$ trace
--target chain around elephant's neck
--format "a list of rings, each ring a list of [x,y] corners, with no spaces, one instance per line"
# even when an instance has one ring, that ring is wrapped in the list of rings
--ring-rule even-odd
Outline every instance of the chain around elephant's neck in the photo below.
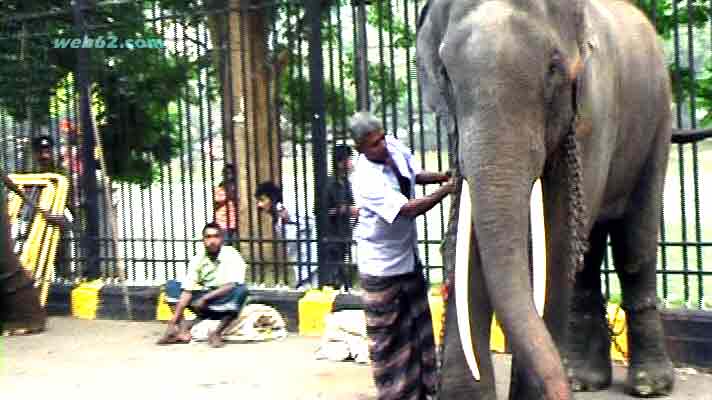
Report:
[[[584,261],[584,255],[588,248],[588,242],[585,230],[587,212],[584,200],[583,189],[583,169],[581,157],[581,150],[576,136],[576,132],[575,128],[578,116],[574,117],[569,130],[566,135],[564,143],[566,163],[568,194],[568,219],[567,223],[570,234],[571,245],[569,257],[571,268],[569,275],[570,279],[574,280],[577,273],[583,269]]]

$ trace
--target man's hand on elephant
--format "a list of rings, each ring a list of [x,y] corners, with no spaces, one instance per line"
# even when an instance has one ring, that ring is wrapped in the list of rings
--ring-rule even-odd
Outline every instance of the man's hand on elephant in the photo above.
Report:
[[[456,178],[450,178],[445,184],[444,183],[441,189],[446,191],[446,193],[451,194],[455,193],[457,188],[457,183],[458,183]]]

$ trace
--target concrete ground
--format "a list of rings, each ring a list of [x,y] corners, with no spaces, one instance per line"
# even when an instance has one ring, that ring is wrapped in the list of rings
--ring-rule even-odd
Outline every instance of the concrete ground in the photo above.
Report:
[[[314,355],[320,339],[291,336],[281,341],[257,343],[229,343],[222,349],[213,349],[202,343],[161,347],[153,344],[164,330],[164,324],[156,322],[133,322],[98,320],[91,321],[58,317],[50,319],[48,332],[33,336],[0,338],[0,391],[3,399],[126,399],[219,399],[352,400],[374,400],[375,394],[369,367],[349,362],[335,362],[315,359]],[[678,371],[677,387],[671,399],[712,399],[712,376],[683,369]],[[613,399],[631,399],[622,393],[621,383],[625,375],[624,368],[616,367],[614,385],[609,391],[593,394],[576,394],[576,400]],[[497,354],[496,359],[499,398],[505,398],[509,356]]]

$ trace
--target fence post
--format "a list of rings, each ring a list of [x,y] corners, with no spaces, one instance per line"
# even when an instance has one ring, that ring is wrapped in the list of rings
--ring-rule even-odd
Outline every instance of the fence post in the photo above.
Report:
[[[370,99],[368,73],[368,46],[366,26],[366,22],[367,18],[366,13],[367,0],[355,0],[358,29],[357,27],[356,58],[356,75],[355,79],[357,83],[357,99],[358,109],[362,111],[370,111]]]
[[[99,264],[99,228],[98,193],[96,175],[95,143],[92,122],[90,114],[90,95],[89,91],[90,81],[88,65],[89,61],[89,49],[81,46],[77,50],[76,83],[80,98],[80,124],[82,136],[82,148],[81,146],[83,169],[81,185],[84,193],[84,209],[86,213],[86,230],[84,234],[83,247],[86,258],[84,276],[90,279],[95,279],[101,277],[101,272]],[[84,19],[84,13],[87,8],[86,0],[75,0],[73,4],[73,13],[76,30],[80,35],[82,40],[87,34],[86,25]]]
[[[309,22],[309,59],[311,90],[311,105],[312,113],[311,120],[312,141],[314,160],[315,186],[315,206],[317,230],[318,267],[324,266],[325,253],[323,244],[324,230],[327,214],[323,207],[326,203],[326,191],[324,190],[327,180],[325,109],[321,26],[322,4],[321,0],[308,0],[306,4],[306,15]],[[319,279],[319,285],[322,286],[322,279]]]

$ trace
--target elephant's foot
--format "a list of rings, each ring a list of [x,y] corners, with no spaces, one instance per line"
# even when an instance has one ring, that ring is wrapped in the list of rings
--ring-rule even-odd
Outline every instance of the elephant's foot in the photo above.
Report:
[[[454,376],[459,374],[449,373],[445,375],[441,375],[441,381],[436,398],[443,400],[464,400],[471,399],[496,400],[495,382],[477,382],[473,380],[471,375],[466,375]]]
[[[626,384],[626,391],[633,396],[642,397],[654,397],[670,395],[672,392],[674,384],[674,372],[671,366],[661,368],[659,364],[648,364],[633,366],[629,366],[628,376]]]
[[[605,316],[604,302],[602,296],[587,296],[587,298],[577,298],[572,305],[572,311],[569,317],[568,344],[564,357],[564,363],[572,390],[576,392],[597,391],[605,389],[611,385],[612,374],[610,352],[610,336]]]
[[[630,363],[626,385],[627,392],[637,397],[649,397],[669,395],[673,391],[674,381],[674,369],[665,349],[663,332],[658,310],[654,307],[645,310],[635,311],[627,310],[628,332],[628,340],[630,352]]]

